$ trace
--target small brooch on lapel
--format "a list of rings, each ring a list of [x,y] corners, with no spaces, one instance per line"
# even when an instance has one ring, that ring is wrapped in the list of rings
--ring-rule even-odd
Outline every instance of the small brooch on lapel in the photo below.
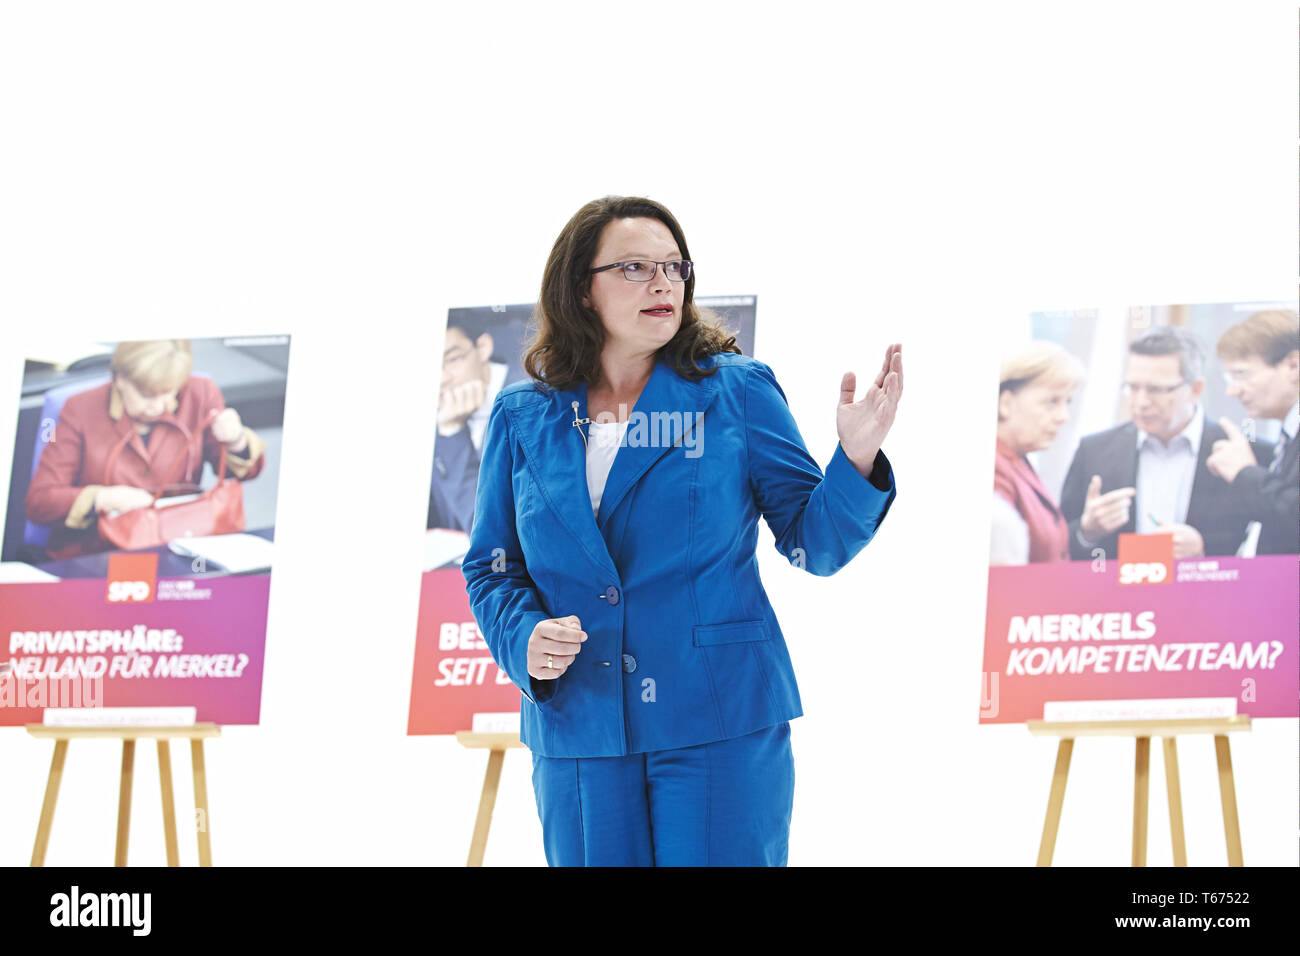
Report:
[[[587,448],[587,438],[581,427],[582,424],[590,424],[591,420],[587,417],[579,418],[578,414],[579,406],[579,402],[575,400],[571,403],[574,415],[574,421],[571,423],[573,427],[577,427],[578,431],[584,442],[584,448]]]

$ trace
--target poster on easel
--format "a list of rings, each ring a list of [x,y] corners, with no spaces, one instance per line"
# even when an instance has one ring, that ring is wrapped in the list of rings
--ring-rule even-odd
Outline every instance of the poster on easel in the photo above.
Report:
[[[1097,308],[1032,314],[1001,342],[980,722],[1140,720],[1192,717],[1297,717],[1300,692],[1297,635],[1300,624],[1300,447],[1300,325],[1294,301]]]
[[[492,405],[500,389],[527,377],[521,362],[533,319],[533,304],[450,309],[447,321],[428,507],[419,613],[407,735],[451,734],[459,731],[518,732],[521,693],[493,661],[471,611],[460,564],[468,548],[473,519],[480,449]],[[744,355],[753,355],[756,296],[697,297],[694,302],[709,319],[718,321],[734,335]]]
[[[152,723],[257,724],[259,714],[289,351],[288,335],[131,341],[30,340],[25,357],[0,558],[0,661],[0,725]]]

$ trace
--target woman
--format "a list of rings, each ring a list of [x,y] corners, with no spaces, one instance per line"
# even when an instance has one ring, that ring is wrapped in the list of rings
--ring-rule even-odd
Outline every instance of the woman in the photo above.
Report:
[[[521,737],[533,752],[533,783],[551,865],[785,864],[794,780],[788,721],[803,712],[782,633],[759,580],[755,555],[758,515],[766,517],[782,554],[814,574],[831,575],[869,542],[895,496],[892,468],[880,449],[902,391],[901,347],[889,346],[879,375],[857,403],[853,373],[843,375],[837,418],[840,441],[824,475],[808,453],[770,368],[739,354],[732,336],[702,321],[693,300],[694,274],[683,231],[666,208],[647,199],[610,197],[584,205],[562,231],[547,262],[537,313],[537,333],[523,360],[532,379],[503,388],[493,404],[484,443],[470,547],[462,566],[473,611],[495,661],[522,690]],[[619,446],[589,440],[592,421],[617,429]]]
[[[189,340],[156,340],[119,343],[111,357],[111,382],[70,396],[61,410],[52,441],[45,446],[26,496],[26,514],[31,523],[51,525],[47,548],[50,558],[59,559],[113,548],[97,531],[99,514],[150,506],[159,487],[182,484],[182,488],[165,488],[163,494],[193,491],[201,478],[205,459],[217,467],[223,443],[227,450],[227,472],[241,481],[255,477],[263,469],[265,442],[242,423],[236,410],[226,407],[220,391],[210,379],[191,375],[193,360]],[[217,411],[204,437],[201,453],[188,451],[191,438],[208,420]],[[123,442],[111,475],[104,475],[110,454]]]
[[[1069,560],[1069,532],[1067,523],[1056,502],[1051,498],[1026,454],[1048,448],[1069,416],[1069,406],[1073,393],[1085,377],[1081,363],[1060,346],[1046,341],[1035,341],[1004,360],[1001,367],[994,483],[994,501],[990,562],[993,566]]]

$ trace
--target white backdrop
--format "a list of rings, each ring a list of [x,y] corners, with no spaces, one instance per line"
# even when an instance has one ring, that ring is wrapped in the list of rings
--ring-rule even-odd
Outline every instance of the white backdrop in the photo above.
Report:
[[[792,723],[798,776],[790,864],[1032,864],[1056,747],[1016,726],[978,728],[997,338],[1032,309],[1294,298],[1297,267],[1295,4],[621,4],[256,3],[9,4],[0,13],[0,288],[0,449],[11,449],[25,335],[55,328],[80,339],[291,332],[292,343],[261,726],[229,729],[207,747],[214,861],[219,864],[456,864],[464,863],[485,757],[444,738],[405,737],[442,328],[448,307],[533,300],[553,237],[578,205],[601,194],[647,194],[668,204],[686,228],[702,294],[758,294],[757,356],[775,368],[814,456],[824,465],[835,447],[834,408],[841,371],[873,376],[888,341],[903,341],[907,391],[888,443],[900,491],[891,515],[867,551],[832,579],[792,569],[762,537],[760,569],[793,651],[807,716]],[[1271,720],[1232,740],[1246,863],[1296,865],[1297,722]],[[1126,864],[1130,847],[1132,743],[1097,738],[1077,744],[1055,859],[1062,864]],[[72,744],[46,863],[111,863],[120,750],[108,743]],[[51,753],[19,729],[0,729],[0,864],[27,863]],[[1189,858],[1194,865],[1226,863],[1211,740],[1188,738],[1180,747]],[[508,754],[486,863],[544,864],[526,751]],[[153,748],[139,748],[131,862],[163,862]],[[1171,862],[1161,764],[1153,758],[1149,862]],[[174,747],[178,807],[189,801],[188,754]],[[195,862],[194,840],[182,834],[182,863]]]

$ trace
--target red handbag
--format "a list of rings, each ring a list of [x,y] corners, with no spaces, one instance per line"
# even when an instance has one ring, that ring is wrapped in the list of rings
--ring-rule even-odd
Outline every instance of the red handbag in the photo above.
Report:
[[[165,545],[172,540],[185,537],[243,532],[245,525],[242,497],[242,481],[226,475],[227,449],[223,442],[221,447],[216,484],[191,502],[159,506],[159,500],[166,489],[195,487],[192,483],[164,484],[155,492],[153,505],[124,511],[114,516],[101,514],[98,519],[98,531],[103,538],[119,550],[137,550]],[[111,486],[110,476],[119,454],[132,437],[130,431],[110,453],[105,466],[103,485]],[[202,428],[197,429],[182,452],[187,464],[189,455],[219,413],[214,411]]]

